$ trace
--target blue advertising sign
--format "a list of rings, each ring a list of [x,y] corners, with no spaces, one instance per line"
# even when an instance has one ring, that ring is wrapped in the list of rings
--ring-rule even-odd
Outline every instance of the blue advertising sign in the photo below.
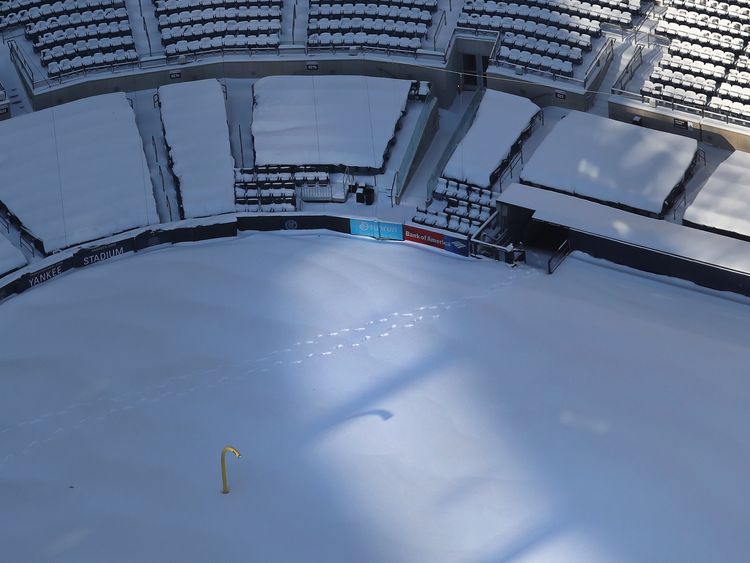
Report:
[[[350,230],[351,234],[365,236],[369,236],[374,238],[378,238],[378,227],[376,221],[352,218],[350,221]]]
[[[464,256],[468,256],[469,252],[469,248],[468,241],[466,238],[461,239],[452,237],[448,235],[444,235],[444,250],[457,254]]]
[[[355,235],[368,236],[379,239],[397,240],[399,241],[403,240],[403,225],[399,223],[394,223],[380,222],[375,220],[355,219],[350,219],[350,232]]]

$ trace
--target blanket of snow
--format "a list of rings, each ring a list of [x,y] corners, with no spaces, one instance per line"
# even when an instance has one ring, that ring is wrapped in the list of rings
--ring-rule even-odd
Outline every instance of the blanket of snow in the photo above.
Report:
[[[72,102],[0,122],[0,199],[20,220],[28,231],[42,242],[47,252],[160,221],[156,211],[151,181],[133,111],[123,93],[113,93]]]
[[[456,147],[442,173],[444,177],[466,182],[483,187],[490,187],[490,175],[507,158],[511,148],[539,110],[539,107],[526,98],[492,90],[486,90],[470,129]]]
[[[562,194],[519,184],[512,184],[499,196],[498,201],[533,210],[537,219],[672,254],[742,272],[750,273],[750,243],[661,220],[654,219]]]
[[[186,218],[202,217],[235,211],[234,188],[234,161],[231,153],[224,93],[219,82],[214,79],[162,86],[158,90],[165,136],[173,163],[173,170],[178,179],[184,213]]]
[[[252,126],[256,161],[258,165],[280,164],[287,165],[313,164],[318,165],[341,165],[381,169],[384,163],[383,156],[389,141],[394,135],[396,123],[406,107],[411,81],[360,76],[276,76],[263,78],[254,84],[255,105],[253,109]]]
[[[708,227],[736,233],[746,236],[750,236],[750,155],[744,152],[736,151],[718,166],[698,193],[694,201],[685,211],[684,219],[693,223]]]
[[[27,264],[27,261],[20,249],[13,245],[8,239],[1,235],[0,236],[0,276],[19,268]]]
[[[697,141],[681,136],[645,128],[590,114],[573,111],[558,122],[524,166],[520,179],[528,182],[607,202],[617,203],[656,214],[661,213],[664,201],[676,185],[681,181],[697,150]]]
[[[748,380],[750,309],[744,304],[568,258],[552,277],[527,268],[453,257],[407,243],[388,243],[326,235],[268,235],[160,249],[77,271],[5,302],[0,308],[0,541],[6,561],[178,561],[341,562],[594,563],[659,561],[745,563],[750,549],[745,523],[750,521]],[[220,450],[227,443],[239,448],[243,458],[227,458],[230,495],[220,495]]]

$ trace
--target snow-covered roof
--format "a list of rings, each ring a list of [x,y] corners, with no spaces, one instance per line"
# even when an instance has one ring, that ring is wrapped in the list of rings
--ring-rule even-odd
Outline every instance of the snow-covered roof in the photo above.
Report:
[[[693,203],[685,210],[684,219],[695,224],[740,234],[746,236],[750,236],[750,154],[736,151],[720,164],[701,189]]]
[[[16,247],[6,238],[0,234],[0,276],[25,265],[27,262],[22,252]]]
[[[750,273],[750,243],[665,221],[642,216],[563,194],[519,184],[512,184],[505,189],[497,201],[533,210],[536,219],[625,242],[738,271]]]
[[[611,202],[657,214],[661,212],[665,200],[677,184],[681,181],[697,150],[697,142],[693,139],[641,127],[590,114],[572,111],[555,126],[524,166],[521,177],[524,181],[607,202]]]
[[[466,182],[483,187],[490,187],[490,175],[507,157],[512,146],[540,108],[526,98],[488,89],[484,94],[472,125],[455,149],[443,171],[444,177]]]
[[[178,179],[183,208],[186,218],[202,217],[234,211],[234,162],[231,152],[224,94],[219,82],[214,79],[197,81],[163,86],[159,88],[159,98],[166,139],[173,162],[172,168]]]
[[[123,93],[115,93],[83,99],[0,122],[0,199],[20,220],[28,231],[42,242],[46,251],[52,251],[159,221],[155,205],[152,186],[140,136],[132,109]]]
[[[339,165],[374,168],[382,167],[384,154],[389,140],[393,137],[397,121],[406,107],[411,81],[359,76],[278,76],[262,78],[254,84],[255,106],[253,110],[252,130],[256,155],[256,165],[281,164],[288,165],[309,164]]]

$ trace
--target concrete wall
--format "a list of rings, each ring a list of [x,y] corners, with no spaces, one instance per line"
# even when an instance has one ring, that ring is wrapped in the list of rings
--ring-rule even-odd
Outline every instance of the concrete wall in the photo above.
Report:
[[[90,96],[119,91],[126,92],[156,88],[164,84],[210,78],[258,78],[274,75],[363,75],[429,81],[441,106],[448,107],[456,94],[459,77],[458,72],[445,72],[446,68],[457,71],[460,57],[455,54],[449,58],[446,66],[424,66],[416,57],[413,62],[394,58],[386,60],[365,57],[360,54],[354,56],[341,55],[335,58],[320,58],[308,57],[294,58],[282,57],[264,60],[209,60],[180,65],[160,66],[153,69],[135,69],[129,73],[124,72],[91,76],[86,80],[66,84],[53,90],[39,92],[34,95],[32,101],[34,109],[41,109]]]

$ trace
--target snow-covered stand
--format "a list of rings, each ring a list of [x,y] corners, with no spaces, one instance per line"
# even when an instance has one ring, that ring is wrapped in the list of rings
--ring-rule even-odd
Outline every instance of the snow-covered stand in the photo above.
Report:
[[[22,116],[0,123],[0,201],[18,222],[22,231],[42,253],[48,253],[158,222],[152,186],[140,136],[132,109],[123,93],[113,93],[84,99]]]
[[[525,165],[521,177],[524,183],[571,194],[649,216],[662,217],[683,190],[697,160],[697,140],[637,126],[590,114],[574,111],[559,121]]]
[[[158,91],[162,122],[172,162],[172,169],[178,180],[180,203],[183,218],[194,218],[233,212],[235,208],[234,189],[234,162],[231,153],[224,95],[221,85],[217,80],[211,79],[164,86],[160,87]]]
[[[470,128],[453,151],[442,173],[443,178],[465,182],[483,188],[489,188],[495,181],[512,154],[520,148],[524,133],[531,129],[532,122],[541,109],[528,99],[493,90],[486,90]]]
[[[364,173],[382,173],[401,118],[406,109],[412,81],[360,76],[275,76],[261,79],[253,85],[253,114],[252,131],[256,166],[281,165],[320,165],[343,172],[347,168]]]
[[[683,224],[750,241],[750,168],[750,155],[744,152],[736,151],[720,164],[701,189],[692,204],[686,209],[683,220]]]

